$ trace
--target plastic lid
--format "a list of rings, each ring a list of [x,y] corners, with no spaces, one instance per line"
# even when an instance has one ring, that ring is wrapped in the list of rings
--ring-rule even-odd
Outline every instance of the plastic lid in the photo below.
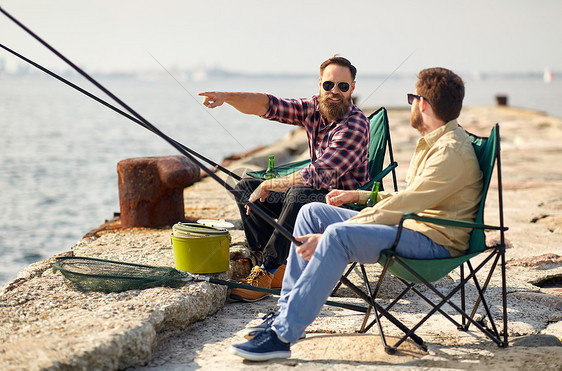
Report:
[[[218,220],[204,219],[200,219],[196,221],[198,222],[197,223],[207,226],[215,227],[219,228],[230,229],[234,228],[234,224],[227,222],[223,219]]]
[[[173,230],[192,234],[211,235],[221,235],[228,234],[227,229],[195,223],[177,223],[173,226]]]

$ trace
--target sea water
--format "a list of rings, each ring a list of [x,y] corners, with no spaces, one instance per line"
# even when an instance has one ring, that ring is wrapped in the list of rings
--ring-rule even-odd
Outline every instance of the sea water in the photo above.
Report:
[[[44,75],[0,76],[0,285],[14,279],[19,271],[29,264],[68,250],[87,232],[97,227],[119,210],[116,165],[125,158],[178,154],[176,150],[156,135],[56,80]],[[202,106],[196,93],[208,90],[231,90],[268,92],[284,97],[308,97],[318,91],[318,77],[256,78],[228,78],[178,82],[168,75],[148,78],[104,78],[100,80],[106,87],[166,134],[195,151],[219,163],[226,156],[269,144],[289,133],[293,127],[245,115],[228,106],[210,110]],[[510,106],[537,109],[562,118],[562,83],[557,80],[549,84],[537,79],[489,79],[485,80],[467,80],[466,105],[494,105],[496,94],[508,95]],[[357,104],[369,108],[406,106],[406,93],[413,92],[416,76],[398,78],[373,78],[360,80],[356,88]],[[75,75],[71,80],[109,102],[116,104],[90,84]]]

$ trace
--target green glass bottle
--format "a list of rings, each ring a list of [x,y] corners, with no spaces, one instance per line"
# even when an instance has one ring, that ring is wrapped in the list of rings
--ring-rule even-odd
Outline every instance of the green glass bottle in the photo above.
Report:
[[[274,155],[270,155],[269,158],[268,166],[266,171],[264,174],[264,179],[272,179],[277,177],[277,172],[274,167]]]
[[[377,203],[377,199],[379,187],[380,182],[375,182],[373,185],[370,196],[369,197],[366,203],[366,207],[370,207]]]

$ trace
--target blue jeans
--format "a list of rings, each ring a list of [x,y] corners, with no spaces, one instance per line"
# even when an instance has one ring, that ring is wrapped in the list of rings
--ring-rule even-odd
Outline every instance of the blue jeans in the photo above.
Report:
[[[397,227],[377,224],[364,224],[342,223],[359,213],[355,211],[319,203],[313,203],[303,206],[298,215],[294,231],[295,237],[313,233],[323,233],[310,262],[305,260],[295,252],[296,246],[292,243],[284,276],[281,294],[278,303],[280,307],[279,314],[272,325],[278,334],[284,339],[292,343],[296,342],[308,325],[314,321],[348,264],[354,262],[369,264],[375,263],[379,260],[380,252],[391,247],[396,237]],[[442,246],[437,244],[422,234],[406,228],[402,232],[401,238],[396,250],[399,255],[411,258],[443,258],[450,257],[450,253]]]
[[[238,205],[247,242],[250,249],[256,251],[263,251],[263,264],[266,269],[276,269],[285,262],[290,250],[290,241],[282,235],[254,212],[246,213],[245,204],[250,195],[264,180],[249,178],[244,178],[237,184],[235,189],[240,192],[242,197],[237,196],[236,201]],[[300,208],[304,205],[311,202],[325,202],[325,195],[330,191],[323,189],[315,189],[302,185],[291,186],[286,192],[271,192],[265,202],[258,204],[267,214],[277,219],[279,223],[292,232]]]

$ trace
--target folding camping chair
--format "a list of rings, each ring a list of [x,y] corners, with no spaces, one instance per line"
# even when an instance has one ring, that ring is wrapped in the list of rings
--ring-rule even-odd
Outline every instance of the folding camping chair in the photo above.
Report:
[[[384,107],[382,107],[369,117],[370,123],[371,137],[369,151],[369,166],[371,177],[371,181],[359,189],[364,190],[370,190],[375,181],[380,182],[380,190],[385,190],[381,181],[383,177],[392,171],[393,188],[396,193],[398,188],[395,169],[398,165],[394,160],[390,138],[389,123],[387,111]],[[391,164],[382,171],[386,149],[387,145]],[[360,210],[366,206],[362,205],[348,204],[343,206],[355,210]],[[349,267],[343,276],[346,277],[354,270],[357,264],[354,262]],[[342,283],[340,280],[333,290],[330,296],[334,296]]]
[[[375,182],[380,182],[380,190],[384,190],[382,179],[392,171],[393,190],[397,193],[398,187],[396,173],[395,169],[398,165],[394,158],[391,141],[388,114],[385,107],[381,107],[368,117],[370,125],[369,162],[369,173],[372,180],[359,189],[364,190],[370,190]],[[280,176],[285,176],[300,170],[312,161],[309,159],[294,162],[284,165],[275,168]],[[248,172],[247,175],[260,179],[264,179],[265,169],[258,171]],[[365,207],[364,205],[349,204],[344,206],[351,209],[359,210]],[[347,277],[356,266],[357,263],[352,263],[345,273],[343,277]],[[387,149],[390,163],[383,169],[385,157]],[[337,291],[341,284],[341,282],[333,289],[332,296]]]
[[[369,173],[372,181],[360,188],[366,190],[371,188],[375,181],[381,182],[381,190],[385,189],[383,188],[382,180],[388,173],[392,172],[394,190],[398,191],[395,168],[398,166],[394,160],[390,136],[389,122],[386,108],[382,107],[368,117],[370,125],[369,162]],[[276,167],[275,169],[281,177],[288,175],[300,170],[311,162],[311,159],[294,162]],[[264,179],[264,174],[266,170],[247,172],[249,176],[260,179]],[[383,169],[384,160],[388,148],[390,163],[387,167]]]
[[[371,289],[364,265],[360,265],[367,293],[362,291],[343,276],[341,282],[370,304],[359,332],[366,332],[377,322],[385,350],[391,354],[395,352],[397,347],[409,337],[426,350],[423,340],[413,333],[436,312],[440,312],[460,330],[467,331],[471,323],[499,346],[503,347],[507,346],[507,313],[505,267],[505,247],[504,233],[508,228],[504,227],[501,172],[499,124],[495,124],[488,139],[469,134],[483,175],[483,192],[475,222],[470,222],[419,216],[415,214],[407,214],[402,217],[394,244],[390,249],[383,251],[378,262],[383,268],[375,289]],[[394,251],[399,241],[405,219],[412,219],[446,226],[472,228],[468,251],[465,255],[444,259],[412,259],[401,257]],[[432,307],[428,314],[409,330],[401,322],[399,327],[406,333],[392,347],[387,345],[380,321],[380,314],[392,320],[388,315],[393,306],[409,291],[415,293]],[[498,330],[485,295],[487,287],[499,261],[501,271],[503,335]],[[497,176],[499,204],[499,226],[491,226],[483,223],[486,197],[495,163]],[[385,306],[375,302],[385,276],[388,271],[405,285],[405,290],[389,304]],[[456,267],[460,267],[460,280],[448,294],[442,294],[432,283],[446,276]],[[466,312],[466,303],[465,286],[472,279],[478,295],[470,314]],[[495,230],[500,232],[500,242],[494,246],[486,246],[484,230]],[[484,327],[481,320],[475,320],[475,314],[481,303],[489,322],[488,328]],[[461,324],[440,308],[447,302],[462,318]],[[434,303],[415,286],[422,284],[439,298],[439,303]],[[482,253],[490,253],[474,269],[471,259]],[[486,272],[485,266],[489,267],[485,281],[481,286],[476,275],[479,271]],[[460,307],[450,299],[460,290],[461,299]],[[373,307],[375,319],[366,325]],[[465,276],[465,264],[469,274]]]

